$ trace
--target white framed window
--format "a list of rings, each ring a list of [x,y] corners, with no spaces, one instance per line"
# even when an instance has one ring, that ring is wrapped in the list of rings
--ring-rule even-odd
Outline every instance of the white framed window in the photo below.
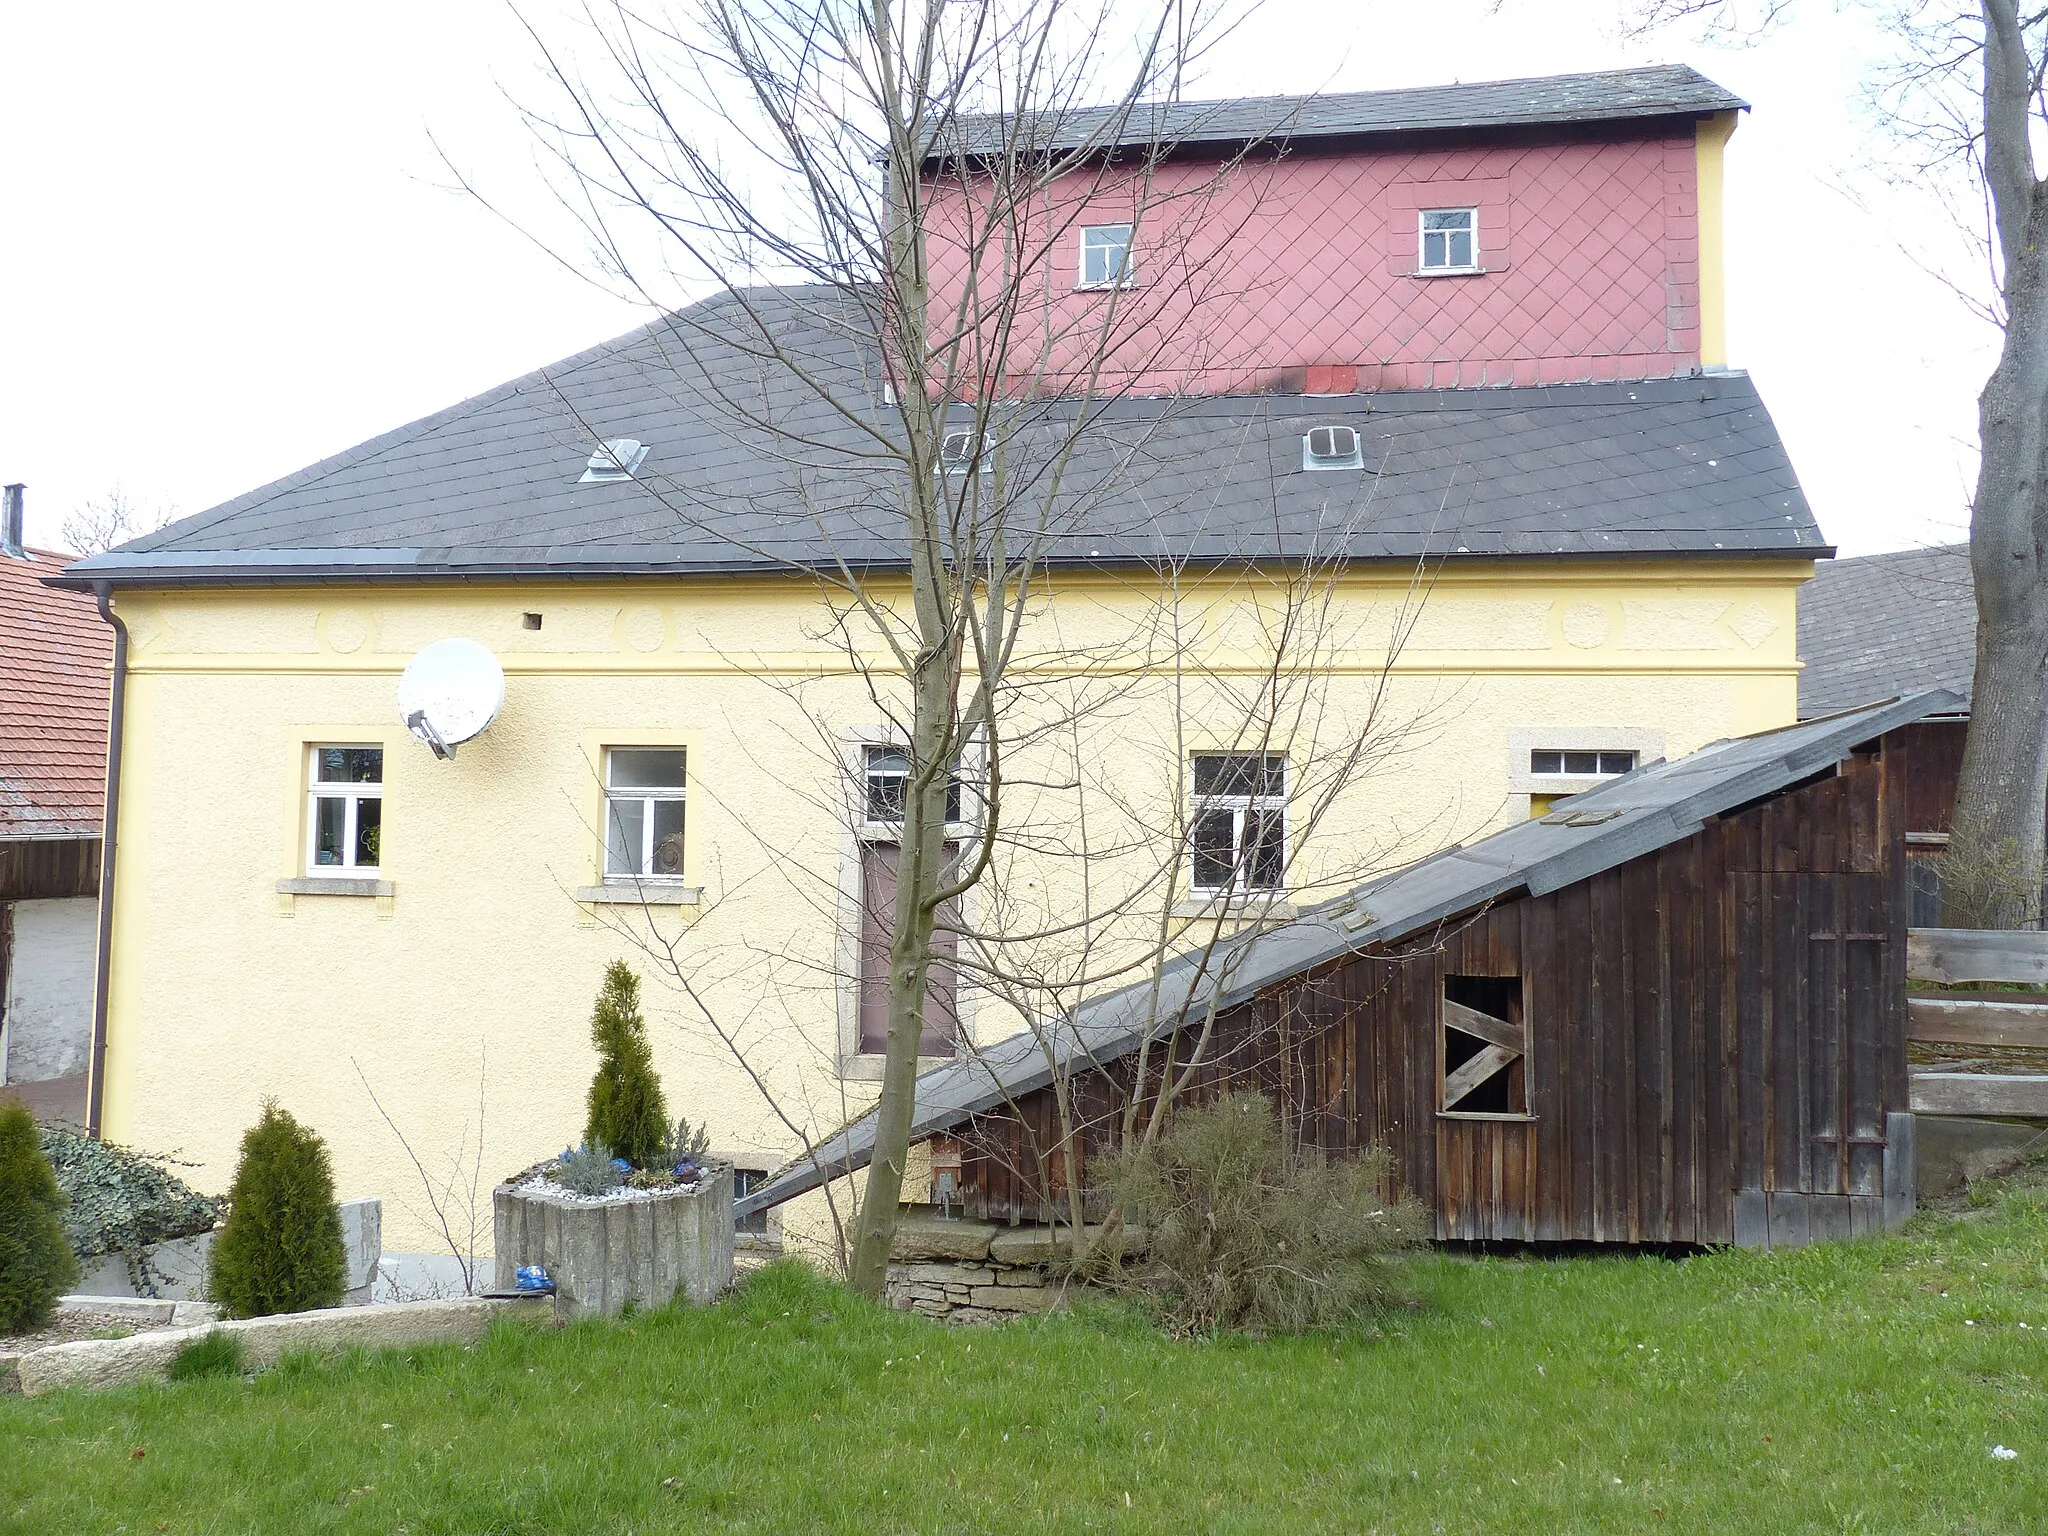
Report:
[[[1287,758],[1282,754],[1234,753],[1194,753],[1191,760],[1193,791],[1189,828],[1191,889],[1198,894],[1280,891],[1285,882]]]
[[[1079,287],[1086,289],[1103,289],[1129,287],[1136,281],[1131,249],[1134,226],[1128,223],[1084,226],[1080,232],[1079,269]]]
[[[989,464],[990,446],[983,434],[971,429],[957,429],[946,432],[941,439],[939,467],[943,475],[964,475],[971,466],[985,471]]]
[[[863,748],[863,821],[871,825],[898,826],[903,822],[911,766],[909,752],[902,747],[870,745]],[[963,802],[961,782],[957,776],[948,783],[944,818],[949,824],[962,822]]]
[[[1555,777],[1579,780],[1617,777],[1633,771],[1638,766],[1639,754],[1633,750],[1601,749],[1531,748],[1528,769],[1533,778]]]
[[[1473,208],[1419,210],[1419,270],[1426,272],[1451,272],[1476,270],[1478,262],[1477,211]]]
[[[603,875],[608,879],[681,880],[684,874],[684,811],[686,787],[686,751],[680,747],[614,747],[605,750],[606,831]]]
[[[314,744],[309,749],[306,869],[308,876],[346,877],[381,866],[383,748],[375,745]]]

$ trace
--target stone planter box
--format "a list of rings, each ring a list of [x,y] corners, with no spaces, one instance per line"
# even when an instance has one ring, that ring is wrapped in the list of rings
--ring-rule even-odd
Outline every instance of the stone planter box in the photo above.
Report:
[[[638,1197],[585,1202],[541,1189],[515,1188],[525,1174],[493,1190],[496,1286],[512,1289],[519,1266],[540,1265],[556,1283],[558,1308],[563,1316],[618,1315],[628,1303],[651,1308],[681,1297],[694,1304],[709,1303],[731,1286],[734,1261],[733,1176],[729,1165],[710,1165],[694,1189],[638,1193]]]

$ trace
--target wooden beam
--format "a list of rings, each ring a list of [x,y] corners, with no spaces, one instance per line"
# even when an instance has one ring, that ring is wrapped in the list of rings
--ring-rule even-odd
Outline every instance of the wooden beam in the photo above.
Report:
[[[2048,1047],[2048,996],[2040,1002],[1996,1002],[1940,996],[1908,996],[1909,1038],[1915,1041],[2005,1047]]]
[[[1445,1077],[1442,1108],[1448,1110],[1487,1080],[1518,1059],[1521,1053],[1493,1045],[1489,1045]]]
[[[2048,1118],[2048,1075],[2005,1075],[1954,1073],[1917,1070],[1910,1075],[1910,1099],[1913,1113],[1941,1116],[2007,1116],[2025,1118]]]
[[[1443,1001],[1443,1021],[1445,1025],[1515,1054],[1521,1054],[1525,1049],[1524,1032],[1522,1026],[1472,1008],[1446,997]]]
[[[1990,982],[2013,984],[2048,984],[2048,932],[2000,930],[1931,929],[1910,929],[1908,939],[1908,979],[1942,983]]]

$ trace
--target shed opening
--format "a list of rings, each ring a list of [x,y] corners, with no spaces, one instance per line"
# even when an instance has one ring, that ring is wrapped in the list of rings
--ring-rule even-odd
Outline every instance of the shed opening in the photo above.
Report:
[[[1446,974],[1443,985],[1441,1110],[1455,1114],[1525,1114],[1527,1110],[1525,1058],[1521,977]]]

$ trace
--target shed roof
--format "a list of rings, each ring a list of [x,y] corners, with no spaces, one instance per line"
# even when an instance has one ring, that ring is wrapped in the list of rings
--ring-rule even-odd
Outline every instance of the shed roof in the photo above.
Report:
[[[1974,681],[1976,613],[1968,545],[1955,544],[1838,560],[1820,565],[1798,596],[1798,652],[1804,665],[1799,682],[1799,709],[1803,718],[1836,712],[1862,700],[1932,688],[1950,690],[1968,704]]]
[[[1228,1009],[1279,982],[1376,946],[1394,945],[1504,896],[1547,894],[1682,840],[1711,819],[1827,770],[1853,749],[1899,726],[1956,707],[1954,695],[1930,691],[1759,734],[1712,743],[1681,759],[1653,763],[1577,796],[1549,816],[1517,823],[1468,847],[1450,849],[1360,887],[1289,923],[1228,941],[1202,965],[1185,957],[1166,966],[1155,1013],[1149,979],[1086,1004],[1051,1043],[1063,1061],[1107,1062],[1135,1050],[1148,1028],[1163,1031],[1187,1004]],[[920,1076],[911,1140],[930,1137],[1052,1081],[1041,1040],[1026,1031]],[[741,1215],[771,1207],[865,1164],[873,1148],[873,1115],[861,1118],[736,1204]]]
[[[848,294],[823,288],[773,288],[711,300],[384,435],[71,568],[64,579],[146,585],[617,576],[789,571],[832,559],[883,570],[905,563],[894,461],[876,457],[874,434],[892,430],[870,316]],[[1343,555],[1362,560],[1444,556],[1816,555],[1827,551],[1774,425],[1746,374],[1655,381],[1307,397],[1276,395],[1035,403],[1040,441],[1056,441],[1078,410],[1090,413],[1046,546],[1051,564],[1108,566],[1172,559],[1224,561]],[[1303,471],[1301,435],[1322,424],[1354,424],[1363,438],[1366,473]],[[600,438],[636,438],[650,449],[638,480],[605,484],[579,479]],[[861,405],[853,422],[825,406],[790,361]]]
[[[98,837],[103,819],[112,636],[89,597],[44,586],[42,579],[64,568],[71,556],[33,549],[26,558],[0,557],[0,838]]]
[[[1240,145],[1268,140],[1293,144],[1332,138],[1350,139],[1395,133],[1463,131],[1549,125],[1573,125],[1698,116],[1747,109],[1747,103],[1687,65],[1666,65],[1564,75],[1322,95],[1255,97],[1195,102],[1153,103],[1044,114],[1042,133],[1024,136],[1044,151],[1150,146]],[[962,118],[948,152],[988,153],[1004,145],[1009,119],[992,115]]]

